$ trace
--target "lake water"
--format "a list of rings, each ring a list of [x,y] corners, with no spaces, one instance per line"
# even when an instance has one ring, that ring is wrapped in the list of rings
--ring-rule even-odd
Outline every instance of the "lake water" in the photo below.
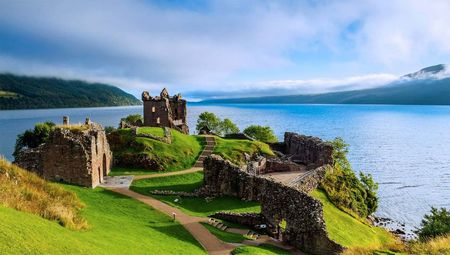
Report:
[[[203,111],[213,112],[223,118],[230,118],[242,129],[251,124],[270,125],[275,131],[280,140],[286,130],[320,137],[328,141],[340,135],[350,146],[349,158],[355,170],[371,173],[379,184],[380,207],[376,215],[393,218],[410,226],[417,226],[424,213],[428,212],[431,206],[450,208],[450,106],[390,106],[356,105],[212,105],[190,104],[188,110],[189,127],[194,130],[197,117]],[[51,121],[61,124],[63,115],[69,115],[71,123],[82,122],[88,116],[94,121],[107,126],[117,126],[121,117],[142,112],[142,106],[130,107],[88,108],[66,109],[0,111],[0,153],[12,161],[12,152],[17,134],[33,127],[36,122]]]

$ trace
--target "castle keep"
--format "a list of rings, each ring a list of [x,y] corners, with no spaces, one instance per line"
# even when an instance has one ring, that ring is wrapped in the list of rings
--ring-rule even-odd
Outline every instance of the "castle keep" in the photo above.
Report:
[[[21,150],[15,158],[15,164],[23,168],[34,172],[48,180],[59,181],[89,187],[95,187],[103,181],[104,176],[107,176],[111,167],[112,156],[105,132],[102,126],[96,123],[92,123],[87,119],[85,125],[69,125],[67,117],[64,117],[64,124],[55,128],[50,134],[48,141],[35,148],[29,148]]]
[[[151,97],[148,91],[144,91],[142,94],[142,99],[144,106],[144,126],[157,127],[167,127],[171,128],[176,129],[188,135],[189,131],[186,121],[187,117],[186,100],[182,99],[180,94],[170,97],[168,92],[166,88],[161,91],[160,96]]]

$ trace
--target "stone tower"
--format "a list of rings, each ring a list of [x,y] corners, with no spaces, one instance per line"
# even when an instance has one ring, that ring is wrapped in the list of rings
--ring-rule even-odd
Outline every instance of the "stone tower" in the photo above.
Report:
[[[180,94],[170,97],[168,92],[166,88],[161,91],[160,96],[151,97],[149,93],[145,90],[142,94],[142,100],[144,104],[144,126],[157,127],[167,127],[175,129],[187,134],[189,133],[189,131],[186,120],[187,120],[187,115],[186,100],[182,99]]]

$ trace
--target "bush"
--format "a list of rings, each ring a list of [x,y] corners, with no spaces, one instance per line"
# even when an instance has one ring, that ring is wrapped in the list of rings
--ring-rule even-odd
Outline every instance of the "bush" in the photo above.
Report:
[[[365,218],[375,212],[378,206],[378,200],[377,193],[378,185],[370,174],[365,175],[361,171],[359,180],[355,173],[354,173],[346,156],[348,152],[348,145],[341,138],[337,138],[330,143],[333,145],[333,152],[334,166],[332,170],[327,172],[324,179],[321,184],[321,187],[327,194],[332,203],[342,210],[356,217],[360,217]]]
[[[268,126],[252,125],[248,127],[244,130],[245,134],[257,140],[267,143],[273,143],[278,141],[277,137],[275,136],[273,130]]]
[[[129,125],[136,126],[141,126],[142,122],[143,124],[143,119],[142,115],[138,114],[131,114],[124,118],[121,118],[121,121],[123,121],[129,124]]]
[[[117,129],[114,127],[110,126],[106,126],[105,129],[105,133],[108,134],[109,134],[115,131]]]
[[[46,122],[42,123],[37,123],[32,131],[31,129],[25,131],[24,133],[18,135],[16,140],[15,149],[13,155],[15,156],[21,149],[26,147],[31,148],[35,148],[39,146],[41,144],[46,142],[49,136],[51,131],[55,126],[56,125],[52,122]]]
[[[448,211],[444,208],[439,209],[432,207],[430,213],[432,214],[426,214],[423,219],[421,223],[421,228],[415,232],[422,241],[440,236],[450,235],[450,211]]]
[[[199,117],[197,121],[196,130],[199,132],[202,128],[206,126],[207,127],[214,133],[221,136],[224,135],[234,133],[239,133],[239,129],[236,124],[231,121],[231,120],[227,118],[222,121],[220,118],[213,113],[209,112],[204,112],[199,115]]]

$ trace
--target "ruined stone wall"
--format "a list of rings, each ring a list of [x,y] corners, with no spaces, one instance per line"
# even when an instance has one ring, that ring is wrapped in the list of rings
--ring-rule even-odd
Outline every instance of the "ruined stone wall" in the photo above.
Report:
[[[258,230],[262,229],[259,226],[263,224],[266,224],[266,219],[259,213],[243,213],[223,212],[218,212],[208,216],[217,219],[219,219],[249,227],[250,228],[254,230]]]
[[[289,186],[293,187],[307,193],[317,188],[320,182],[325,176],[326,172],[332,170],[330,166],[326,165],[309,171],[303,174],[292,180]]]
[[[308,169],[312,169],[328,164],[332,165],[333,163],[332,155],[333,147],[329,144],[316,137],[300,135],[295,133],[286,132],[284,136],[284,149],[285,149],[284,153],[288,155],[292,161],[302,164],[306,165]]]
[[[284,160],[279,158],[272,158],[267,160],[265,169],[260,173],[264,173],[281,172],[300,171],[305,170],[305,166],[296,163],[288,160]]]
[[[325,223],[323,218],[322,203],[303,192],[294,188],[286,186],[271,179],[245,172],[238,167],[216,155],[213,155],[205,159],[204,166],[204,188],[212,195],[227,195],[236,197],[247,200],[252,200],[261,202],[262,210],[261,214],[266,219],[269,231],[277,232],[279,224],[284,220],[287,222],[286,229],[283,233],[283,240],[296,247],[307,252],[315,254],[336,254],[344,249],[340,245],[329,239],[325,229]]]
[[[112,154],[109,147],[104,130],[100,125],[94,123],[90,123],[80,129],[72,129],[68,126],[56,127],[50,134],[48,141],[44,144],[35,149],[28,149],[21,151],[16,158],[15,163],[28,170],[36,172],[48,180],[57,181],[61,181],[82,186],[93,187],[97,186],[109,172],[111,167]],[[33,157],[27,157],[24,155],[33,155]],[[33,165],[38,167],[32,168]]]

